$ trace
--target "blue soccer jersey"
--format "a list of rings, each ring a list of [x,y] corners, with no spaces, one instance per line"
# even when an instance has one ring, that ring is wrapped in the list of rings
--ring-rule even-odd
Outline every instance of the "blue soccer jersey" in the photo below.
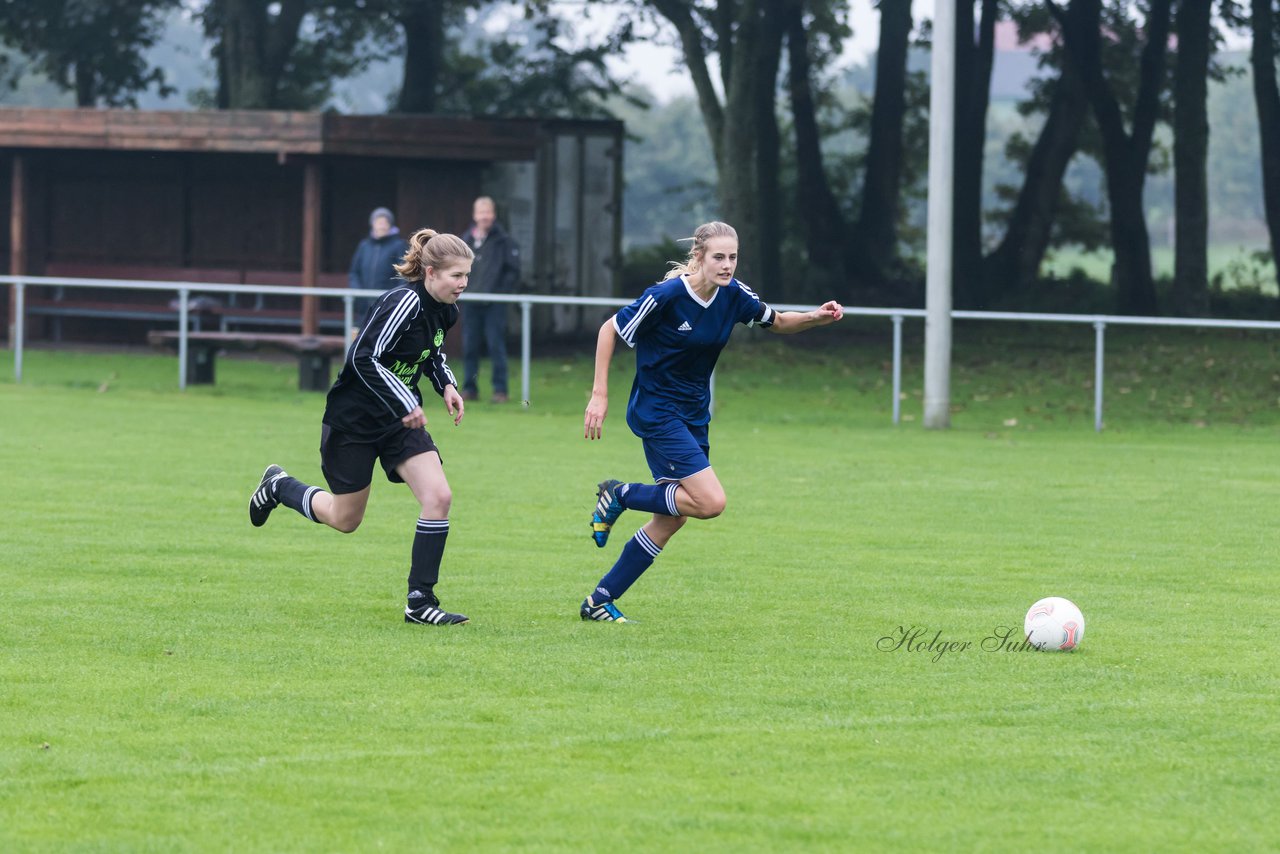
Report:
[[[637,370],[627,409],[627,423],[641,437],[673,418],[692,426],[709,423],[710,378],[720,354],[729,339],[735,324],[767,327],[773,324],[774,312],[752,290],[735,278],[715,291],[710,300],[702,300],[682,277],[675,277],[648,288],[640,298],[615,314],[614,324],[619,336],[637,352]]]

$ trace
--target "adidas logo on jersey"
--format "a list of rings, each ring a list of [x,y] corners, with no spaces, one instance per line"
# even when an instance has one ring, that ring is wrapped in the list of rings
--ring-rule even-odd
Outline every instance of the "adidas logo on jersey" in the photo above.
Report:
[[[679,326],[677,331],[685,332],[692,331],[692,328],[688,322],[685,321]]]

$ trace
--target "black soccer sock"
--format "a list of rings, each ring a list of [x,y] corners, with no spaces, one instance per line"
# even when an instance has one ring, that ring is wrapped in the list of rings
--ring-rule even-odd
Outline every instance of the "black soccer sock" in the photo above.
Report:
[[[283,504],[293,509],[311,521],[320,522],[314,515],[312,509],[312,501],[315,494],[321,491],[320,486],[311,486],[291,477],[287,476],[277,479],[274,486],[277,499]]]
[[[449,530],[449,520],[429,520],[420,518],[417,522],[416,531],[413,543],[411,568],[408,577],[409,607],[414,608],[420,607],[428,602],[435,602],[433,589],[439,578],[440,566]]]

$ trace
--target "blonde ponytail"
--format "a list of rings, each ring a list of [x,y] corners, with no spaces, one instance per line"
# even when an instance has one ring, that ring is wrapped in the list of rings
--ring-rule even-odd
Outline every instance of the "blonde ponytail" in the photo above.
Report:
[[[420,281],[424,279],[428,267],[439,269],[457,261],[469,261],[474,259],[474,253],[464,241],[454,235],[438,233],[432,229],[424,228],[413,233],[409,240],[409,247],[400,263],[394,267],[399,276],[406,281]]]

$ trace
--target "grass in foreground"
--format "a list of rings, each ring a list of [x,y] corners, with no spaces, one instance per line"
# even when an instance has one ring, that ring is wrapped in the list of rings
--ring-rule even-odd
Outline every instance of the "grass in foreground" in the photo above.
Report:
[[[1043,339],[958,340],[955,430],[944,435],[888,426],[884,341],[871,329],[833,348],[739,341],[724,357],[712,455],[731,500],[724,518],[691,523],[623,602],[634,626],[582,625],[575,606],[640,520],[625,515],[610,549],[595,550],[586,527],[596,479],[645,474],[638,443],[621,424],[628,360],[620,357],[604,443],[579,438],[590,367],[585,354],[537,363],[531,410],[474,405],[460,430],[429,410],[456,497],[442,596],[474,620],[455,632],[403,625],[399,613],[415,508],[406,489],[376,482],[367,522],[348,538],[280,510],[264,530],[249,528],[243,504],[268,460],[315,481],[321,395],[296,393],[292,366],[225,361],[219,388],[176,393],[172,358],[31,353],[26,385],[0,384],[0,464],[5,540],[0,575],[0,849],[359,850],[398,847],[959,849],[1020,847],[1028,839],[1063,838],[1084,849],[1254,850],[1275,844],[1280,742],[1273,701],[1280,687],[1265,634],[1280,614],[1274,578],[1277,416],[1268,338],[1168,339],[1165,357],[1138,338],[1116,357],[1151,352],[1129,394],[1118,400],[1103,436],[1091,433],[1091,341],[1061,356]],[[1072,656],[983,651],[980,643],[1049,593],[1073,598],[1089,619],[1084,647]],[[913,625],[975,647],[959,652],[881,650],[879,640]]]

